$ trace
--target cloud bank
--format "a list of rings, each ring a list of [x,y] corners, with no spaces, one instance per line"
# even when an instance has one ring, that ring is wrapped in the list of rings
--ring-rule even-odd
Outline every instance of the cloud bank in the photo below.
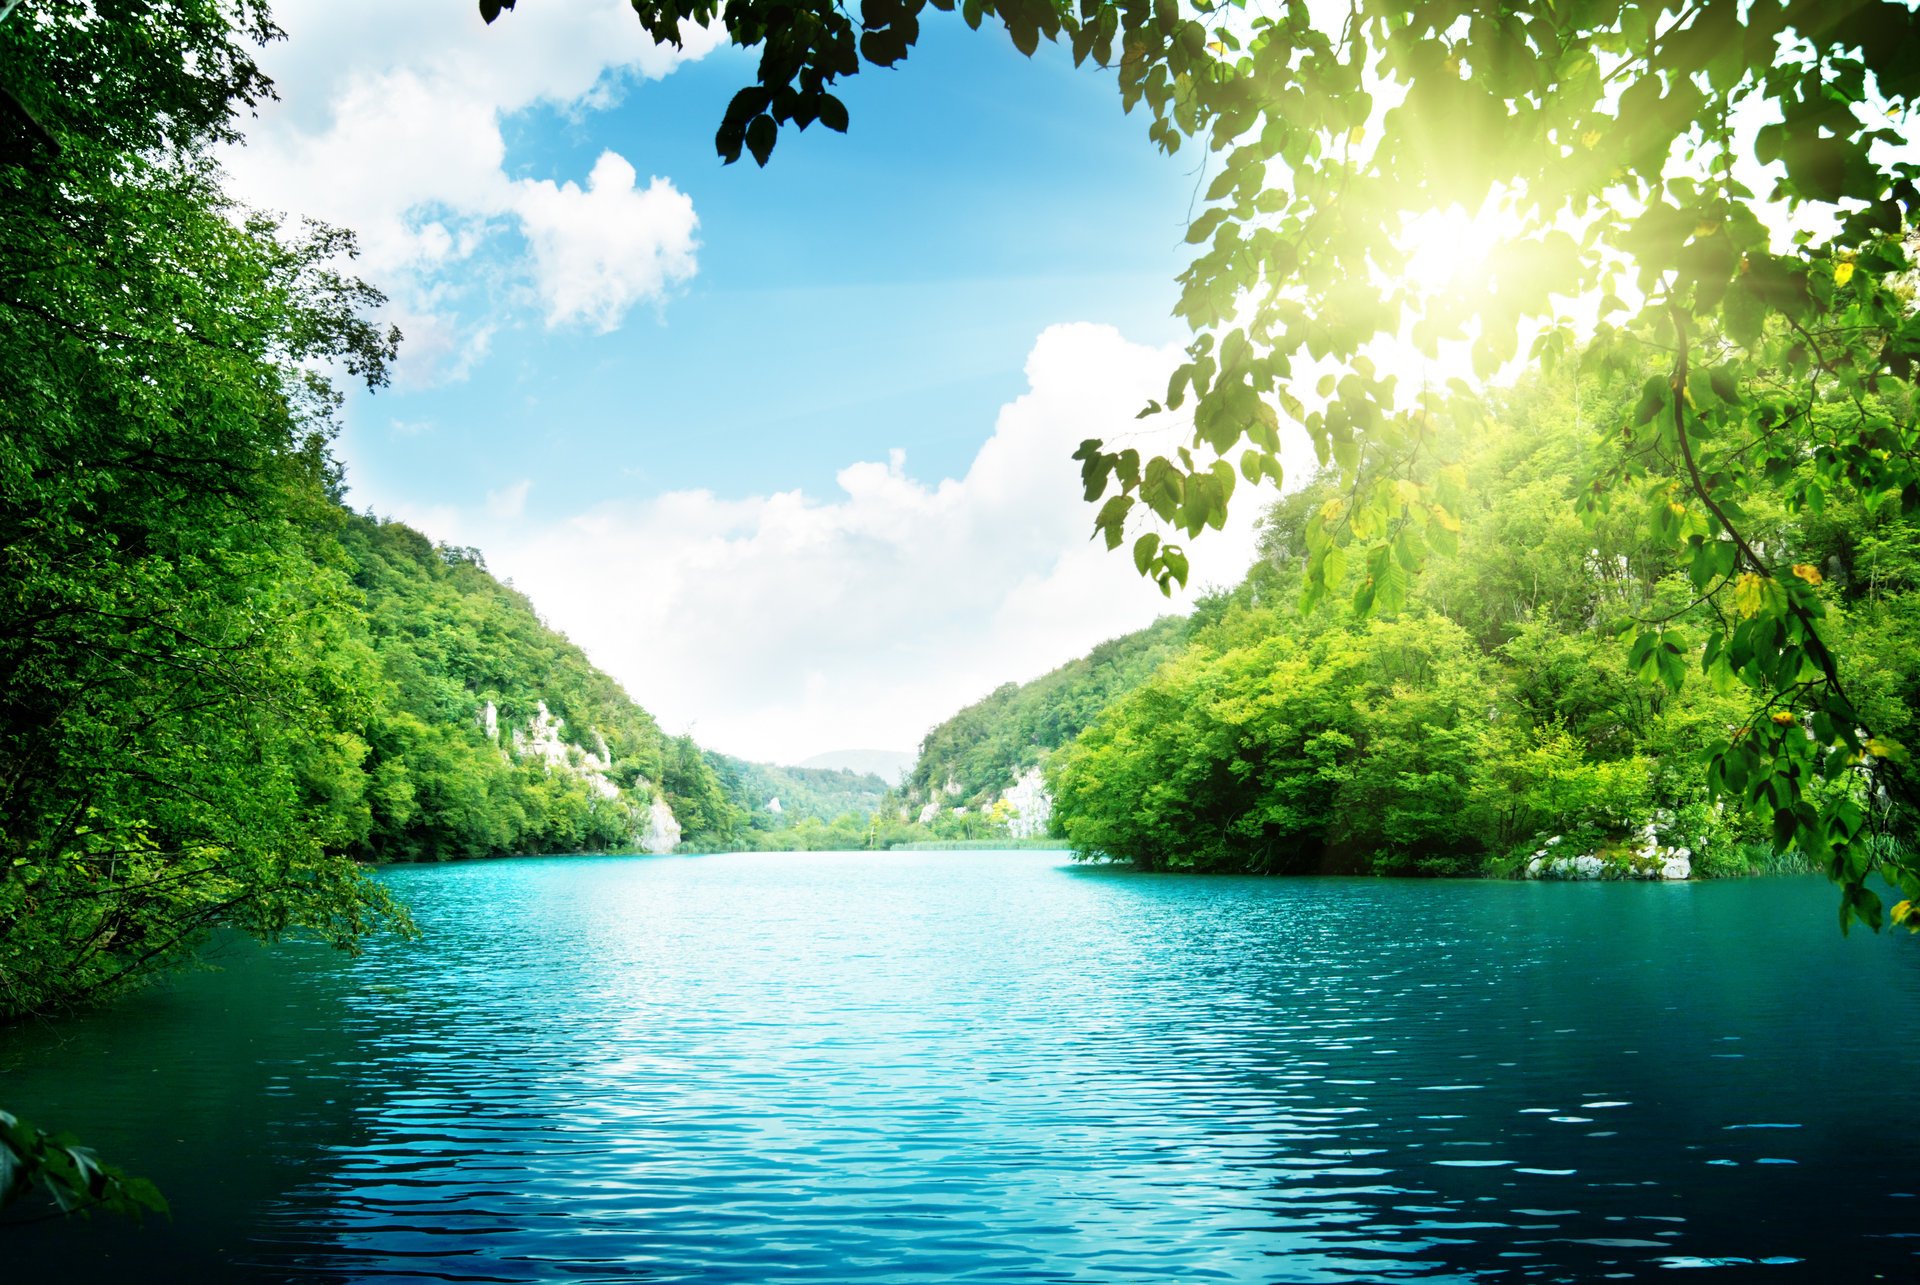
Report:
[[[548,326],[615,327],[632,307],[660,297],[695,274],[698,220],[691,201],[660,176],[642,183],[630,163],[609,150],[581,183],[510,177],[501,120],[540,103],[576,112],[607,104],[635,79],[657,79],[718,46],[723,33],[685,26],[682,49],[649,42],[624,0],[584,0],[523,6],[499,30],[485,27],[470,0],[285,0],[274,11],[290,38],[265,50],[262,61],[281,93],[248,128],[249,144],[223,156],[236,195],[248,203],[353,228],[361,235],[363,273],[393,295],[393,315],[408,335],[398,372],[407,383],[428,384],[459,378],[484,354],[501,315],[523,307],[537,311]]]
[[[847,746],[911,749],[929,727],[1005,681],[1029,679],[1109,638],[1188,604],[1190,596],[1169,601],[1135,573],[1129,558],[1090,541],[1092,519],[1071,453],[1084,437],[1127,438],[1146,448],[1185,438],[1186,426],[1169,419],[1144,432],[1134,412],[1163,386],[1178,350],[1143,348],[1104,326],[1061,325],[1042,333],[1025,363],[1029,390],[1006,406],[964,476],[930,483],[912,477],[904,453],[844,466],[833,497],[791,491],[733,499],[694,489],[598,506],[549,525],[513,516],[499,494],[472,507],[398,513],[440,539],[483,547],[492,567],[528,593],[546,618],[583,646],[671,731],[691,730],[707,745],[752,757],[788,761]],[[1226,531],[1206,533],[1191,545],[1195,588],[1235,583],[1251,559],[1259,495],[1243,492]]]

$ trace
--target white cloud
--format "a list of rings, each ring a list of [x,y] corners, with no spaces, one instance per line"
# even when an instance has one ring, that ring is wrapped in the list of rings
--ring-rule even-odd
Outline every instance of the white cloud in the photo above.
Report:
[[[584,191],[572,182],[522,181],[516,207],[533,253],[536,276],[549,327],[580,320],[604,332],[615,328],[631,307],[694,275],[696,218],[690,199],[656,176],[644,190],[636,188],[637,171],[623,158],[610,151],[599,156]]]
[[[1090,541],[1093,508],[1084,502],[1072,451],[1084,437],[1129,438],[1154,448],[1187,431],[1175,420],[1136,422],[1136,409],[1161,389],[1178,351],[1135,346],[1108,327],[1067,324],[1043,332],[1026,362],[1030,390],[1005,407],[964,477],[928,483],[911,476],[905,455],[850,464],[838,473],[839,494],[821,499],[793,491],[735,499],[693,490],[605,505],[552,524],[490,522],[484,513],[401,512],[439,538],[483,547],[491,566],[529,593],[545,617],[574,638],[672,731],[691,729],[706,744],[739,754],[790,761],[850,745],[912,748],[930,726],[1005,681],[1029,678],[1179,606],[1134,573],[1130,558]],[[1263,496],[1243,490],[1226,531],[1206,533],[1192,544],[1195,588],[1235,583],[1252,557],[1253,525]]]
[[[531,480],[522,480],[507,487],[487,493],[485,504],[485,510],[489,516],[501,519],[517,519],[524,514],[527,497],[532,485]]]
[[[236,195],[253,205],[331,222],[360,233],[364,273],[394,296],[396,318],[408,335],[399,375],[416,383],[458,379],[484,351],[493,317],[530,282],[550,325],[580,320],[602,329],[694,271],[692,203],[662,178],[637,189],[632,168],[612,153],[602,156],[584,191],[575,184],[516,180],[507,173],[501,119],[540,103],[578,112],[605,105],[637,79],[656,79],[716,48],[722,33],[683,25],[683,49],[650,42],[624,0],[580,0],[524,6],[488,29],[469,0],[286,0],[274,13],[290,38],[265,50],[262,61],[281,93],[248,128],[248,144],[224,156]],[[609,268],[613,282],[598,293],[581,289],[581,265]],[[619,245],[597,262],[595,245],[621,218],[639,213],[638,221],[620,223]],[[507,254],[515,228],[526,233],[530,263],[514,263]]]

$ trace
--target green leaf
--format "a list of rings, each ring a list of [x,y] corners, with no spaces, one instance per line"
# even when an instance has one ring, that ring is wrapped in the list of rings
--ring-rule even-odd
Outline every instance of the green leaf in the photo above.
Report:
[[[1335,544],[1327,547],[1320,556],[1320,580],[1325,587],[1330,590],[1338,587],[1345,577],[1348,563],[1347,551],[1345,546]]]
[[[745,131],[745,145],[758,165],[765,167],[777,140],[778,127],[770,116],[760,115],[753,118],[748,124]]]
[[[1095,520],[1096,530],[1103,536],[1107,550],[1116,549],[1124,538],[1124,527],[1125,521],[1135,501],[1132,496],[1116,495],[1109,498],[1101,508]]]
[[[1154,560],[1154,555],[1160,543],[1160,537],[1155,533],[1148,532],[1137,539],[1133,547],[1133,556],[1137,571],[1144,575]]]

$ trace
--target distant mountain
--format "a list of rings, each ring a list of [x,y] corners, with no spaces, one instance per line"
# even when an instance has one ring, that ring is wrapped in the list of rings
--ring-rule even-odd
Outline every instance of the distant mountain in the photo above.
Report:
[[[804,768],[845,770],[858,774],[871,774],[881,778],[889,785],[897,785],[914,765],[917,756],[912,752],[874,749],[848,749],[825,752],[803,760],[798,766]]]
[[[747,826],[755,832],[772,833],[809,818],[828,823],[850,813],[863,820],[879,807],[889,788],[889,782],[872,773],[857,773],[840,768],[792,767],[746,761],[708,750],[704,754],[729,798],[747,813]]]

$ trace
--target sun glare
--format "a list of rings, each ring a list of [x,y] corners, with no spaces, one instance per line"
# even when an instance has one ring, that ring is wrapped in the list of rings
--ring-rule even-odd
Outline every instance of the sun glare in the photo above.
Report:
[[[1418,292],[1428,296],[1465,293],[1479,287],[1487,273],[1488,263],[1502,237],[1519,233],[1520,225],[1516,217],[1490,202],[1474,214],[1457,205],[1412,216],[1403,223],[1396,242],[1407,255],[1404,277]]]

